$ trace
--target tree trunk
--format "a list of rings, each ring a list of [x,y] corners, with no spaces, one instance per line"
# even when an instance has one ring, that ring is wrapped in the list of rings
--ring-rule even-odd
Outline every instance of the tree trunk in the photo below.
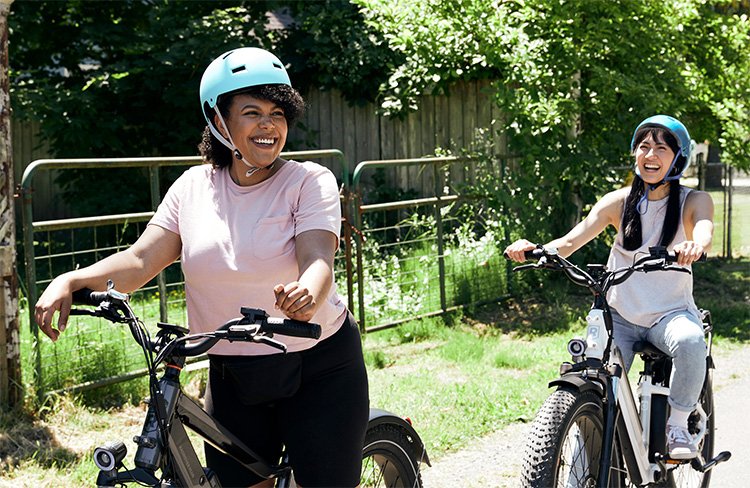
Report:
[[[12,0],[0,0],[0,408],[9,408],[21,404],[23,392],[21,381],[18,307],[18,283],[16,271],[15,221],[14,212],[14,174],[12,156],[10,130],[10,109],[8,67],[8,17]]]

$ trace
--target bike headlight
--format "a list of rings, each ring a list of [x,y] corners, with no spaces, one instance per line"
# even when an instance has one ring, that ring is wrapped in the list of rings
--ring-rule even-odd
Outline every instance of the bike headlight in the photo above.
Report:
[[[111,441],[102,446],[95,448],[93,456],[94,462],[99,469],[105,471],[110,471],[114,470],[121,465],[121,463],[127,453],[127,449],[123,442],[119,441]]]
[[[574,357],[579,357],[583,355],[586,349],[586,342],[582,339],[576,338],[569,341],[567,348],[568,352]]]

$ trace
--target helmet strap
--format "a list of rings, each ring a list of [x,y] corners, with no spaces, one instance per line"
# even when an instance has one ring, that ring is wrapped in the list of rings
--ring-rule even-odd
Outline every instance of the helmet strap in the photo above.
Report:
[[[680,148],[677,153],[668,170],[662,183],[669,181],[676,180],[681,178],[682,174],[687,166],[687,163],[682,171],[678,174],[671,176],[670,175],[675,165],[677,160],[682,154],[682,148]]]

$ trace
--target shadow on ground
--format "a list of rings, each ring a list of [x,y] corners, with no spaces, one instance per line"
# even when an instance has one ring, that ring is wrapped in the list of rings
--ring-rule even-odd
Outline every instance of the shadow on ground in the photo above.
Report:
[[[502,332],[527,337],[549,334],[564,331],[577,324],[583,325],[585,316],[592,302],[592,296],[587,290],[561,281],[556,277],[512,298],[499,303],[476,308],[466,313],[467,323],[480,327],[491,327]],[[711,310],[716,335],[733,341],[750,342],[750,257],[732,260],[714,259],[694,265],[694,296],[698,307]]]
[[[76,463],[79,459],[79,454],[61,446],[51,431],[39,421],[24,413],[17,411],[4,412],[0,410],[0,474],[4,474],[10,469],[23,465],[27,461],[31,461],[43,468],[58,467]]]

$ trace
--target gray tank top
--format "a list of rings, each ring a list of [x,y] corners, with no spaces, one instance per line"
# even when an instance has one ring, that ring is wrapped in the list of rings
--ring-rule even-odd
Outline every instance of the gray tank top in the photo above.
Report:
[[[652,327],[663,317],[673,312],[686,310],[700,316],[693,298],[693,280],[691,274],[672,271],[660,271],[648,273],[634,273],[628,280],[610,289],[608,293],[608,303],[624,318],[631,323],[645,327]],[[649,201],[646,213],[641,215],[642,233],[642,244],[638,249],[630,251],[623,248],[623,225],[621,225],[608,259],[607,268],[612,269],[630,265],[638,258],[648,254],[648,247],[660,245],[661,232],[668,201],[668,197],[660,200]],[[673,244],[683,242],[686,238],[682,217],[685,201],[690,189],[682,187],[680,197],[680,222],[675,236],[668,248],[671,252]]]

